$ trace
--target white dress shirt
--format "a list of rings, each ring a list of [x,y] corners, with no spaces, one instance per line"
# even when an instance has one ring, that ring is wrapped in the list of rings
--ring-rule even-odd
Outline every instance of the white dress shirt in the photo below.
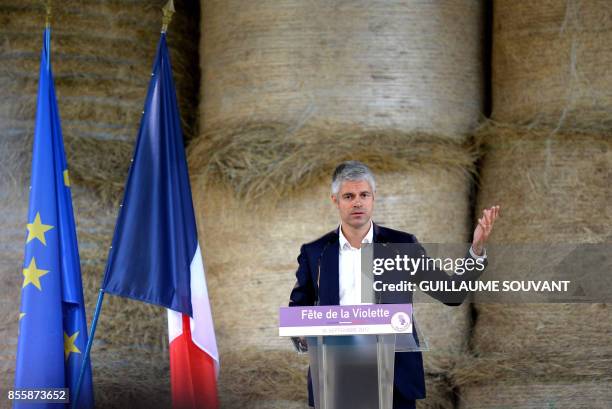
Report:
[[[361,304],[361,248],[353,248],[342,232],[342,226],[339,227],[339,243],[340,247],[339,256],[339,301],[340,305],[354,305]],[[370,229],[362,241],[362,243],[372,243],[373,239],[373,224],[371,220],[370,225]]]

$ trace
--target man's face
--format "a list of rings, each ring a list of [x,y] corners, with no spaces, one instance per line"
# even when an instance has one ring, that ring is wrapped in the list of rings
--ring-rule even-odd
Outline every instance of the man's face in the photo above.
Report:
[[[360,228],[369,223],[372,215],[374,204],[374,193],[369,183],[363,179],[358,181],[344,181],[341,185],[337,195],[332,195],[332,200],[338,209],[342,223],[350,226],[354,228]]]

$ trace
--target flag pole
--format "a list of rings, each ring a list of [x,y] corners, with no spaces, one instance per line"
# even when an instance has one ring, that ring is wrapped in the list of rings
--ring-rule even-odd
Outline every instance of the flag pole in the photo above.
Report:
[[[105,294],[104,289],[100,288],[98,298],[93,318],[89,336],[82,362],[79,376],[74,394],[71,398],[71,409],[77,409],[77,406],[81,388],[86,368],[89,361],[92,346],[97,324],[101,310],[103,299]]]
[[[71,409],[77,409],[80,392],[86,368],[90,358],[90,354],[100,313],[105,292],[104,288],[100,288],[97,302],[91,326],[88,340],[84,356],[81,364],[81,368],[75,392],[71,399]],[[172,19],[175,9],[173,0],[169,0],[162,9],[163,16],[161,33],[165,34]],[[50,9],[51,11],[50,0],[47,4],[47,25],[49,25]]]
[[[51,0],[47,0],[45,6],[46,10],[45,27],[46,28],[50,28],[51,24],[50,22],[51,20],[52,9]]]
[[[45,30],[47,30],[50,32],[51,27],[52,5],[52,3],[51,5],[52,0],[47,0],[45,4],[46,13],[45,20]],[[49,70],[51,57],[50,56],[50,35],[47,40],[45,45],[49,53],[49,55],[47,59],[47,67],[46,65],[47,70]]]

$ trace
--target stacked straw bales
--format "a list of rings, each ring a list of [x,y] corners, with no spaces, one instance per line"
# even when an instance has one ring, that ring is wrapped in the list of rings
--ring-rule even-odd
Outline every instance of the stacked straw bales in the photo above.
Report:
[[[116,205],[120,200],[141,115],[161,24],[161,8],[166,1],[133,0],[128,2],[83,0],[78,2],[53,3],[51,57],[68,163],[71,174],[74,205],[79,239],[87,314],[91,320],[116,217]],[[2,231],[0,277],[2,281],[0,315],[1,349],[0,353],[1,389],[6,390],[13,385],[17,332],[17,315],[22,277],[21,271],[27,212],[27,199],[44,15],[43,1],[4,1],[0,6],[2,42],[0,46],[0,86],[3,96],[0,106],[0,225]],[[92,353],[97,408],[170,407],[166,319],[164,310],[115,297],[106,297]],[[199,6],[193,2],[175,1],[177,12],[169,30],[168,37],[186,138],[194,134],[195,104],[199,79],[197,48]]]
[[[478,204],[497,203],[502,206],[502,217],[496,225],[493,239],[497,243],[549,244],[560,243],[609,243],[612,224],[611,191],[612,161],[611,117],[612,103],[608,84],[610,76],[603,68],[610,56],[608,44],[612,34],[610,2],[568,1],[516,2],[503,0],[494,3],[493,77],[493,122],[482,128],[479,135],[485,146]],[[461,408],[527,408],[544,407],[567,408],[605,408],[612,401],[611,380],[612,349],[609,342],[612,331],[612,312],[607,304],[528,304],[510,305],[476,304],[477,317],[471,342],[476,358],[457,366],[454,379],[459,391]],[[491,270],[491,279],[502,279]]]
[[[122,187],[131,149],[131,144],[137,132],[160,26],[162,1],[101,2],[86,0],[78,2],[54,5],[52,12],[52,61],[64,135],[74,181],[94,185],[107,193],[116,193]],[[0,52],[3,64],[0,69],[0,83],[4,97],[0,103],[0,115],[3,146],[10,142],[29,152],[30,143],[20,143],[33,134],[39,71],[39,63],[45,12],[42,3],[32,0],[2,3],[2,41]],[[194,112],[191,108],[197,99],[197,92],[192,85],[198,82],[197,58],[197,22],[192,17],[198,5],[177,3],[178,13],[169,35],[173,63],[187,135],[193,135]]]
[[[610,407],[610,389],[612,385],[609,381],[588,381],[586,382],[536,383],[517,385],[498,385],[491,387],[476,387],[472,389],[465,395],[461,397],[464,404],[459,407],[473,409],[507,408],[534,409],[548,408],[563,409],[606,409]]]
[[[206,2],[203,6],[202,45],[202,101],[200,105],[201,131],[192,161],[195,167],[214,170],[243,194],[261,194],[282,189],[281,193],[319,178],[321,170],[354,153],[332,148],[340,142],[382,155],[395,171],[406,158],[395,150],[406,151],[406,146],[398,146],[398,139],[416,137],[434,144],[432,150],[446,142],[462,143],[478,121],[481,110],[482,94],[480,31],[482,12],[479,3],[462,0],[446,1],[442,5],[423,2],[393,1],[383,5],[372,2],[287,1],[279,4],[275,1],[252,2],[234,0]]]
[[[607,131],[612,125],[610,110],[612,103],[612,73],[608,68],[612,63],[612,51],[609,46],[612,39],[612,9],[608,0],[557,0],[525,1],[495,0],[494,5],[493,52],[492,70],[493,78],[493,118],[497,121],[520,125],[543,126],[554,129]]]
[[[220,383],[222,404],[276,407],[278,400],[304,402],[306,358],[291,353],[290,341],[277,338],[277,308],[286,305],[295,279],[296,260],[301,245],[338,226],[337,213],[329,200],[329,177],[335,165],[346,159],[364,160],[377,172],[379,188],[374,220],[383,225],[412,232],[423,242],[468,242],[470,237],[469,179],[476,153],[468,139],[482,111],[481,27],[482,9],[477,2],[457,0],[437,4],[403,1],[384,2],[275,1],[254,2],[234,0],[203,3],[201,55],[202,77],[199,138],[192,141],[189,154],[215,324],[223,362]],[[469,309],[426,304],[417,306],[417,318],[430,340],[432,352],[426,354],[428,397],[421,407],[450,408],[453,404],[447,373],[467,350]]]
[[[612,314],[607,304],[477,304],[477,318],[471,343],[478,358],[458,366],[455,376],[460,388],[462,407],[497,407],[502,404],[512,407],[541,407],[547,399],[558,407],[601,407],[604,398],[612,399],[607,385],[611,379],[612,349],[608,340],[612,333]],[[500,203],[505,210],[496,228],[494,240],[499,243],[531,243],[535,246],[556,243],[596,243],[609,242],[612,225],[610,178],[612,170],[612,142],[608,135],[590,134],[574,132],[570,134],[551,134],[550,130],[529,130],[508,126],[496,125],[481,131],[487,147],[482,166],[482,177],[479,201]],[[499,393],[501,401],[492,401],[485,398]],[[491,278],[502,280],[491,270]],[[578,406],[574,399],[579,396],[581,401]],[[593,391],[591,397],[583,391]]]

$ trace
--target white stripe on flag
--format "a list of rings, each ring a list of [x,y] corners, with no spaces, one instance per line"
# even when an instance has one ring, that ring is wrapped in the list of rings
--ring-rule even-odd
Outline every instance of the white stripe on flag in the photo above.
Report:
[[[191,297],[193,316],[190,320],[191,331],[194,344],[211,356],[215,363],[218,371],[219,365],[219,357],[208,295],[204,266],[202,259],[200,246],[198,245],[190,266],[191,280]],[[178,336],[182,334],[182,314],[168,309],[168,329],[170,343]]]
[[[176,338],[182,334],[182,314],[172,310],[168,309],[168,324],[169,344]]]

